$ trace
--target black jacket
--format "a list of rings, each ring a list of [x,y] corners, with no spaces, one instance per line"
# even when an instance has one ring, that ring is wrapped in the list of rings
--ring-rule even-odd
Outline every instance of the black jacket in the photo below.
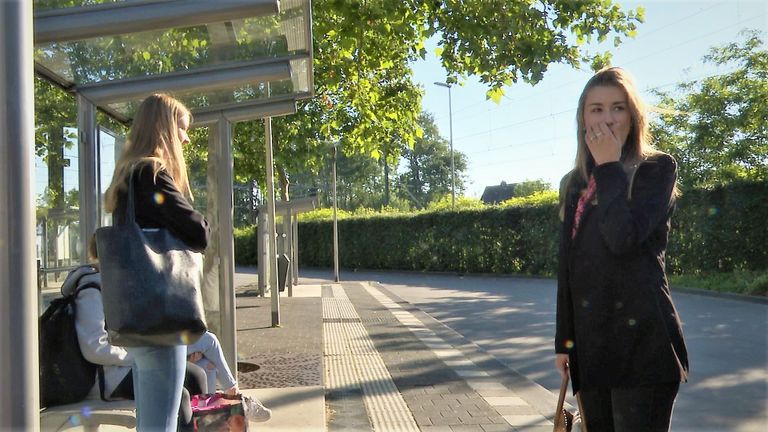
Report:
[[[165,228],[189,246],[192,250],[203,251],[207,246],[209,238],[209,226],[203,215],[196,211],[182,193],[178,190],[169,174],[165,170],[160,170],[155,177],[152,167],[146,163],[136,168],[133,176],[134,188],[134,201],[137,224],[143,228]],[[118,204],[113,216],[118,224],[124,223],[127,203],[126,194],[122,193],[118,198]]]
[[[665,272],[665,254],[674,204],[673,192],[677,173],[676,162],[670,155],[660,154],[641,162],[629,177],[620,162],[598,165],[593,171],[597,186],[596,200],[586,205],[576,237],[571,239],[573,220],[582,185],[569,184],[566,179],[561,187],[561,199],[564,206],[564,219],[561,225],[555,348],[556,353],[569,353],[574,392],[581,388],[611,388],[673,382],[687,379],[688,359],[679,318],[672,301]]]

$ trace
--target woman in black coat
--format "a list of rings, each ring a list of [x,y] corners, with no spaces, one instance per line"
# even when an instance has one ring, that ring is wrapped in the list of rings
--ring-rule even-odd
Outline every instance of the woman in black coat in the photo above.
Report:
[[[124,149],[116,165],[111,184],[105,195],[105,209],[113,214],[115,224],[124,223],[129,187],[128,183],[132,178],[136,221],[142,229],[166,228],[192,250],[201,252],[206,249],[209,238],[209,226],[204,217],[191,206],[192,197],[182,147],[190,141],[187,132],[192,120],[191,113],[181,102],[165,94],[152,94],[139,105]],[[187,352],[186,345],[170,346],[147,346],[126,348],[133,358],[132,375],[137,411],[137,430],[176,432],[177,428],[177,413],[181,402]]]
[[[688,366],[687,353],[677,312],[673,304],[665,272],[665,252],[676,193],[676,161],[670,156],[652,148],[642,103],[629,75],[619,67],[600,70],[589,80],[581,95],[577,112],[578,146],[575,168],[561,182],[561,225],[557,300],[556,367],[563,376],[570,372],[574,392],[579,394],[586,424],[591,432],[616,431],[668,431],[674,402],[681,381],[687,380]]]

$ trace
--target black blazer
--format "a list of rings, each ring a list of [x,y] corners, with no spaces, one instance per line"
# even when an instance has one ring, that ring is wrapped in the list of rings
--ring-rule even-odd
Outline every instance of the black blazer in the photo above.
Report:
[[[143,164],[137,167],[133,177],[134,185],[134,199],[137,224],[143,228],[166,228],[178,238],[186,243],[192,250],[203,251],[208,245],[210,228],[203,215],[195,210],[184,196],[177,188],[169,174],[165,170],[160,170],[155,177],[151,165]],[[125,211],[127,204],[126,193],[121,193],[118,197],[118,205],[113,215],[116,224],[125,223]]]
[[[581,388],[613,388],[682,381],[687,379],[688,359],[680,322],[672,300],[665,272],[665,254],[674,204],[673,192],[677,173],[676,161],[670,156],[662,153],[641,162],[629,177],[620,162],[598,165],[593,171],[597,186],[596,200],[586,205],[576,237],[571,239],[572,226],[581,187],[565,180],[561,186],[561,197],[564,215],[560,236],[555,352],[569,354],[574,393]]]

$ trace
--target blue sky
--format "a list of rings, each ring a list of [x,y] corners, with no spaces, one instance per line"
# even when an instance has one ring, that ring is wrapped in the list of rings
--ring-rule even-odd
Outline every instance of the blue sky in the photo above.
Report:
[[[528,180],[542,179],[556,186],[563,175],[572,167],[575,154],[575,116],[577,100],[584,85],[592,74],[587,65],[583,70],[576,70],[564,65],[552,65],[542,81],[535,86],[520,82],[506,89],[506,94],[498,105],[485,99],[486,88],[470,76],[463,85],[452,87],[454,148],[468,156],[466,196],[480,197],[485,186]],[[728,71],[703,64],[701,60],[710,47],[723,45],[739,40],[739,32],[745,28],[762,30],[764,41],[768,35],[768,2],[760,0],[729,0],[711,1],[665,0],[620,2],[624,10],[645,7],[645,22],[639,25],[637,37],[615,48],[609,43],[601,47],[613,52],[612,64],[627,69],[633,75],[646,103],[656,103],[649,90],[656,89],[673,91],[677,82],[693,80]],[[415,80],[424,87],[423,109],[433,114],[442,136],[449,138],[448,90],[432,83],[445,80],[445,74],[434,53],[435,41],[427,43],[427,59],[413,64]]]

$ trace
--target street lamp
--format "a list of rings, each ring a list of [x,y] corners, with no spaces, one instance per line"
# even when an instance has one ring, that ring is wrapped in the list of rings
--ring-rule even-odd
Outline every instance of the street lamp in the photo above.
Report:
[[[448,89],[449,101],[449,121],[450,145],[451,179],[451,188],[452,206],[452,210],[455,209],[455,178],[454,155],[453,145],[452,122],[452,112],[451,93],[451,89],[452,85],[448,83],[442,82],[434,82],[434,84]]]

